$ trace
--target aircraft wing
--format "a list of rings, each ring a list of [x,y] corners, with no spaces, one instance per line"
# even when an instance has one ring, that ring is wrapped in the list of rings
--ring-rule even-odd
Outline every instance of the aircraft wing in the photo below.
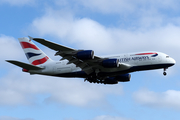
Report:
[[[38,42],[47,47],[56,51],[75,51],[77,50],[67,47],[63,46],[59,44],[51,42],[41,38],[30,38],[32,39],[37,42]]]
[[[67,59],[69,61],[68,64],[74,63],[77,67],[79,67],[88,74],[88,75],[97,70],[97,71],[101,69],[105,69],[104,68],[102,65],[98,64],[104,60],[109,59],[107,58],[103,58],[96,56],[94,56],[94,59],[86,60],[81,60],[76,58],[75,56],[79,51],[83,51],[82,50],[78,50],[74,49],[61,45],[60,45],[56,43],[51,42],[41,38],[34,38],[30,37],[30,38],[39,43],[40,43],[45,46],[49,47],[49,48],[54,50],[58,52],[54,55],[60,55],[62,57],[61,60]],[[124,68],[129,67],[128,65],[122,64],[123,69]]]

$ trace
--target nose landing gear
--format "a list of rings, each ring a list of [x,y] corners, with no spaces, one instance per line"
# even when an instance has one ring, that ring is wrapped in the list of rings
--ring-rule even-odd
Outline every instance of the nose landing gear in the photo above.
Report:
[[[163,72],[163,75],[166,76],[168,74],[165,72]]]
[[[164,70],[163,75],[166,76],[167,75],[166,70],[168,68],[164,68]]]

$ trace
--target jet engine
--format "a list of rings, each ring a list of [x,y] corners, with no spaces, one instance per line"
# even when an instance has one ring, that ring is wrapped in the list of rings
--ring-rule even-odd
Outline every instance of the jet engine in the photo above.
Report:
[[[76,58],[83,60],[94,59],[94,51],[92,50],[83,50],[85,51],[80,51],[76,54]]]
[[[119,67],[119,60],[117,59],[107,59],[102,61],[102,66],[106,68],[110,68]]]
[[[129,74],[124,74],[120,75],[114,77],[116,78],[113,78],[120,82],[129,82],[131,78],[131,75]]]
[[[119,82],[129,82],[131,77],[131,75],[129,74],[124,74],[120,75],[113,77],[106,78],[104,81],[105,84],[117,84]]]
[[[104,81],[104,84],[118,84],[118,82],[115,78],[114,80],[114,77],[108,77],[110,78],[106,78]]]

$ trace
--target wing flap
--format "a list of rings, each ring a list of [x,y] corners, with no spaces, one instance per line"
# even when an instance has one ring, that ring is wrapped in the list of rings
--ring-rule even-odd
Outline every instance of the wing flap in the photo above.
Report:
[[[28,70],[38,70],[43,69],[43,68],[29,64],[18,61],[12,60],[5,60],[8,62],[15,65]]]

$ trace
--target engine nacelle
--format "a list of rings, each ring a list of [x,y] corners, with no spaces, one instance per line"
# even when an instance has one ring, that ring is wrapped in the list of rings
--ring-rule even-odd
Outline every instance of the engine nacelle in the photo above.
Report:
[[[106,59],[108,60],[103,60],[102,62],[102,66],[108,68],[120,67],[119,66],[119,60],[117,59]]]
[[[129,74],[124,74],[120,75],[114,77],[116,78],[113,78],[120,82],[129,82],[131,78],[131,75]]]
[[[108,77],[110,78],[106,78],[104,81],[104,84],[118,84],[118,82],[115,78],[114,80],[114,77]]]
[[[94,59],[94,51],[92,50],[86,50],[82,51],[79,51],[76,55],[77,58],[83,60]]]

